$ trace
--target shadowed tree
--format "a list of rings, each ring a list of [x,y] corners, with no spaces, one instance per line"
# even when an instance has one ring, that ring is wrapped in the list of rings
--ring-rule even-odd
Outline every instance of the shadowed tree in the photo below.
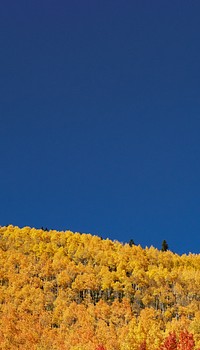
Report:
[[[163,252],[168,250],[168,245],[165,239],[164,241],[163,239],[161,251],[163,251]]]
[[[135,246],[134,240],[132,239],[130,239],[129,244],[129,245],[131,248],[134,244]]]

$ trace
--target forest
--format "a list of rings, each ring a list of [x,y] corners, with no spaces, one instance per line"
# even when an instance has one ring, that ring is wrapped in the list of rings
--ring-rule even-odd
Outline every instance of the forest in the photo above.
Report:
[[[139,245],[124,243],[113,241],[89,234],[67,231],[46,230],[27,227],[20,228],[11,224],[0,228],[0,349],[5,350],[21,349],[26,350],[183,350],[196,350],[200,348],[200,255],[191,253],[179,255],[169,250],[163,251],[152,246],[143,248]]]

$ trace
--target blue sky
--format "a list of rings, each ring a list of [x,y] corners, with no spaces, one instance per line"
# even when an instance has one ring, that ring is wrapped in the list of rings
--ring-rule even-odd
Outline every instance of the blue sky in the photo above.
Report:
[[[0,4],[0,196],[0,224],[49,228],[90,233],[126,242],[132,239],[138,244],[160,248],[163,239],[167,240],[170,249],[180,254],[189,252],[200,253],[200,72],[200,5],[199,1],[92,1],[54,1],[50,0],[26,1],[2,0]]]

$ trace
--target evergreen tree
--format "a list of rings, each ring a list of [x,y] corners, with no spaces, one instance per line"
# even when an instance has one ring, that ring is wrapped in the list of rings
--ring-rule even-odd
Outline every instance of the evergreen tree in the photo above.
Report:
[[[163,252],[168,250],[168,245],[165,239],[164,241],[163,239],[161,251],[163,251]]]
[[[134,240],[132,239],[130,239],[129,244],[131,248],[133,245],[135,245]]]

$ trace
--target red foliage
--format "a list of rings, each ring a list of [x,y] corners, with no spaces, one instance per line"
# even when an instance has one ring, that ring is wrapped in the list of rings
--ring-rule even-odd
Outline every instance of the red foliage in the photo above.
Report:
[[[192,334],[187,331],[182,331],[179,336],[178,350],[193,350],[195,345],[195,340],[194,342],[193,334]]]
[[[98,345],[96,349],[94,350],[106,350],[106,348],[102,345]]]
[[[146,341],[144,341],[140,344],[139,349],[140,350],[146,350],[147,349],[146,345]]]
[[[177,350],[177,345],[178,345],[176,333],[174,332],[173,332],[168,335],[168,336],[165,340],[163,344],[162,346],[161,344],[160,350]]]
[[[164,342],[161,346],[159,350],[194,350],[195,343],[193,338],[193,334],[192,334],[185,330],[185,331],[180,332],[178,340],[175,332],[170,333],[168,337],[166,338]]]

